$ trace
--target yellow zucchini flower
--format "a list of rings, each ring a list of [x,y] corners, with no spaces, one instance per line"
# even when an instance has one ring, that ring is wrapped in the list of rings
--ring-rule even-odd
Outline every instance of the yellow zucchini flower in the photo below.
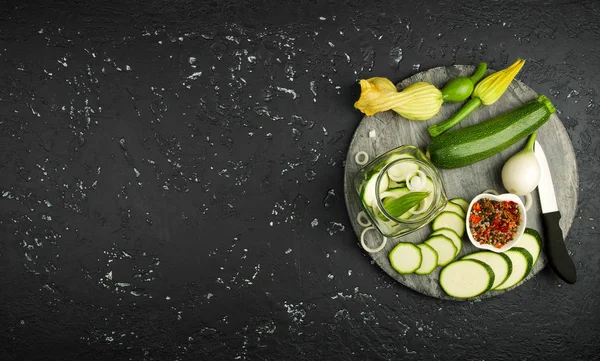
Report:
[[[395,86],[390,80],[380,77],[375,77],[365,80],[360,80],[361,92],[360,99],[353,105],[358,109],[365,114],[370,116],[376,113],[386,111],[391,109],[407,119],[416,120],[425,120],[429,119],[438,113],[443,103],[443,99],[441,91],[431,84],[424,82],[417,82],[407,87],[399,93]]]
[[[476,86],[471,97],[480,99],[483,105],[489,105],[494,103],[501,97],[517,74],[521,70],[526,60],[519,59],[509,67],[503,70],[494,73],[481,80]]]

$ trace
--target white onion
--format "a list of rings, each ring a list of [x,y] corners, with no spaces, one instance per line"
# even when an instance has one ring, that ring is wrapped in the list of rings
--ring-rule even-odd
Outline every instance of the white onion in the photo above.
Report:
[[[414,209],[410,209],[409,212],[415,215],[420,214],[424,212],[429,209],[430,202],[427,198],[420,203],[418,207]]]
[[[406,176],[406,184],[407,188],[411,191],[420,191],[425,186],[427,177],[425,173],[421,170],[417,170],[410,173]]]
[[[366,165],[369,160],[369,155],[364,151],[360,151],[356,153],[355,158],[355,162],[359,165]],[[361,159],[362,156],[362,161]]]
[[[372,225],[371,221],[369,219],[364,211],[360,211],[357,216],[357,221],[360,225],[364,227],[368,227]]]
[[[536,135],[533,133],[525,147],[520,151],[511,157],[504,165],[502,169],[502,181],[503,185],[508,192],[521,196],[531,193],[537,186],[539,182],[541,173],[539,164],[533,150]]]
[[[360,239],[361,246],[368,252],[370,253],[374,253],[378,252],[384,248],[387,242],[387,237],[384,236],[380,245],[375,248],[371,248],[366,245],[365,240],[365,234],[369,231],[374,230],[376,229],[372,226],[371,226],[364,229],[361,234]]]

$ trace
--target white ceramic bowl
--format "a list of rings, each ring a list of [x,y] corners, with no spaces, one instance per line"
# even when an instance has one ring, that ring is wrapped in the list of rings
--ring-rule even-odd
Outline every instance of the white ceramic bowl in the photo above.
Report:
[[[498,253],[504,252],[512,248],[517,244],[524,232],[527,223],[526,214],[526,210],[522,201],[521,198],[516,195],[508,193],[497,195],[487,193],[483,193],[474,198],[469,205],[466,217],[466,232],[472,244],[477,248],[492,251]],[[469,222],[469,218],[471,214],[473,204],[482,198],[486,198],[498,201],[512,201],[518,204],[521,215],[521,222],[518,226],[517,232],[514,238],[501,248],[497,248],[492,245],[486,244],[481,244],[475,240],[471,232]]]

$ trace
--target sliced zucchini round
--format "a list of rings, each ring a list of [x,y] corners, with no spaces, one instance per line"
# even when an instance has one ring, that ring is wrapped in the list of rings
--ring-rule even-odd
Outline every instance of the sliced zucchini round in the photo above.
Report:
[[[493,271],[495,276],[495,280],[492,289],[494,289],[504,282],[512,272],[512,262],[510,258],[506,255],[502,253],[498,253],[489,251],[480,251],[467,255],[461,259],[475,259],[485,263],[490,266]]]
[[[534,229],[530,228],[526,228],[523,234],[518,242],[518,247],[524,248],[531,254],[534,266],[538,258],[541,251],[542,244],[541,237],[538,232]]]
[[[434,231],[438,230],[442,228],[448,228],[454,231],[462,238],[464,234],[466,229],[466,225],[465,218],[460,216],[453,212],[442,212],[434,219],[432,223],[432,227]]]
[[[445,236],[451,240],[455,246],[456,248],[456,252],[455,257],[457,257],[460,253],[462,249],[462,240],[460,236],[453,230],[449,228],[440,228],[432,233],[431,235],[441,235]]]
[[[432,247],[438,255],[438,266],[444,266],[450,262],[455,258],[456,251],[456,247],[452,241],[448,238],[442,235],[434,235],[427,239],[425,243]]]
[[[463,210],[462,206],[459,205],[452,202],[447,202],[447,203],[443,210],[444,212],[446,211],[453,212],[464,218],[466,215],[466,211]]]
[[[422,262],[420,267],[414,273],[421,275],[427,275],[434,271],[437,266],[438,262],[438,255],[436,251],[432,247],[425,243],[421,243],[416,246],[420,248],[422,256]]]
[[[460,205],[462,209],[463,208],[465,215],[467,211],[470,204],[470,202],[462,198],[453,198],[448,201],[455,204]]]
[[[509,250],[503,253],[504,254],[509,257],[512,263],[512,271],[509,275],[505,281],[495,288],[497,290],[504,290],[513,287],[524,279],[530,271],[533,263],[533,259],[530,253],[526,249],[518,247],[514,247]]]
[[[462,259],[449,264],[440,271],[439,282],[441,287],[449,296],[457,298],[471,298],[482,294],[491,289],[494,282],[495,276],[493,270],[486,264],[480,261],[473,259]]]
[[[362,195],[362,199],[364,204],[370,207],[376,207],[376,189],[377,179],[379,175],[379,172],[375,172],[368,180],[363,190]],[[379,190],[380,194],[384,192],[388,189],[389,181],[388,177],[384,174],[379,185]]]
[[[407,274],[415,272],[421,266],[422,258],[421,249],[412,243],[401,242],[392,249],[389,255],[389,259],[392,267],[400,274]]]
[[[406,176],[415,171],[419,169],[419,165],[413,162],[409,161],[403,161],[405,162],[400,162],[389,167],[387,171],[387,175],[388,175],[390,179],[396,182],[402,182],[406,180]]]

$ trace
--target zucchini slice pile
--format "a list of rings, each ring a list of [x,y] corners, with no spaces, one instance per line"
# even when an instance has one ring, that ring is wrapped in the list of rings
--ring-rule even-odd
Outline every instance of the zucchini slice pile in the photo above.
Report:
[[[450,200],[442,213],[436,217],[432,223],[432,227],[433,231],[428,239],[421,244],[415,245],[405,242],[401,242],[389,253],[389,259],[392,267],[399,273],[404,274],[413,273],[421,275],[427,275],[433,272],[437,266],[445,266],[456,259],[462,249],[462,238],[465,232],[465,214],[469,204],[466,200],[459,198],[455,198]],[[414,245],[416,249],[410,247]]]
[[[536,230],[527,227],[517,246],[503,253],[487,251],[481,251],[469,254],[457,260],[462,250],[462,241],[466,228],[466,211],[470,202],[460,198],[454,198],[449,201],[445,209],[432,222],[433,231],[427,240],[420,244],[415,245],[411,243],[401,242],[390,252],[389,259],[393,268],[400,274],[410,274],[427,275],[433,272],[438,266],[442,267],[439,277],[439,284],[447,295],[457,298],[473,298],[491,290],[505,290],[516,286],[528,275],[537,261],[541,251],[541,237]]]
[[[519,242],[519,246],[502,253],[487,251],[476,252],[465,256],[460,260],[450,263],[441,270],[439,280],[441,288],[450,296],[458,298],[469,298],[477,296],[491,290],[504,290],[512,288],[519,284],[530,272],[537,260],[541,251],[541,238],[538,232],[527,227]],[[472,263],[467,261],[476,261],[478,264]],[[479,264],[487,266],[482,268]]]

